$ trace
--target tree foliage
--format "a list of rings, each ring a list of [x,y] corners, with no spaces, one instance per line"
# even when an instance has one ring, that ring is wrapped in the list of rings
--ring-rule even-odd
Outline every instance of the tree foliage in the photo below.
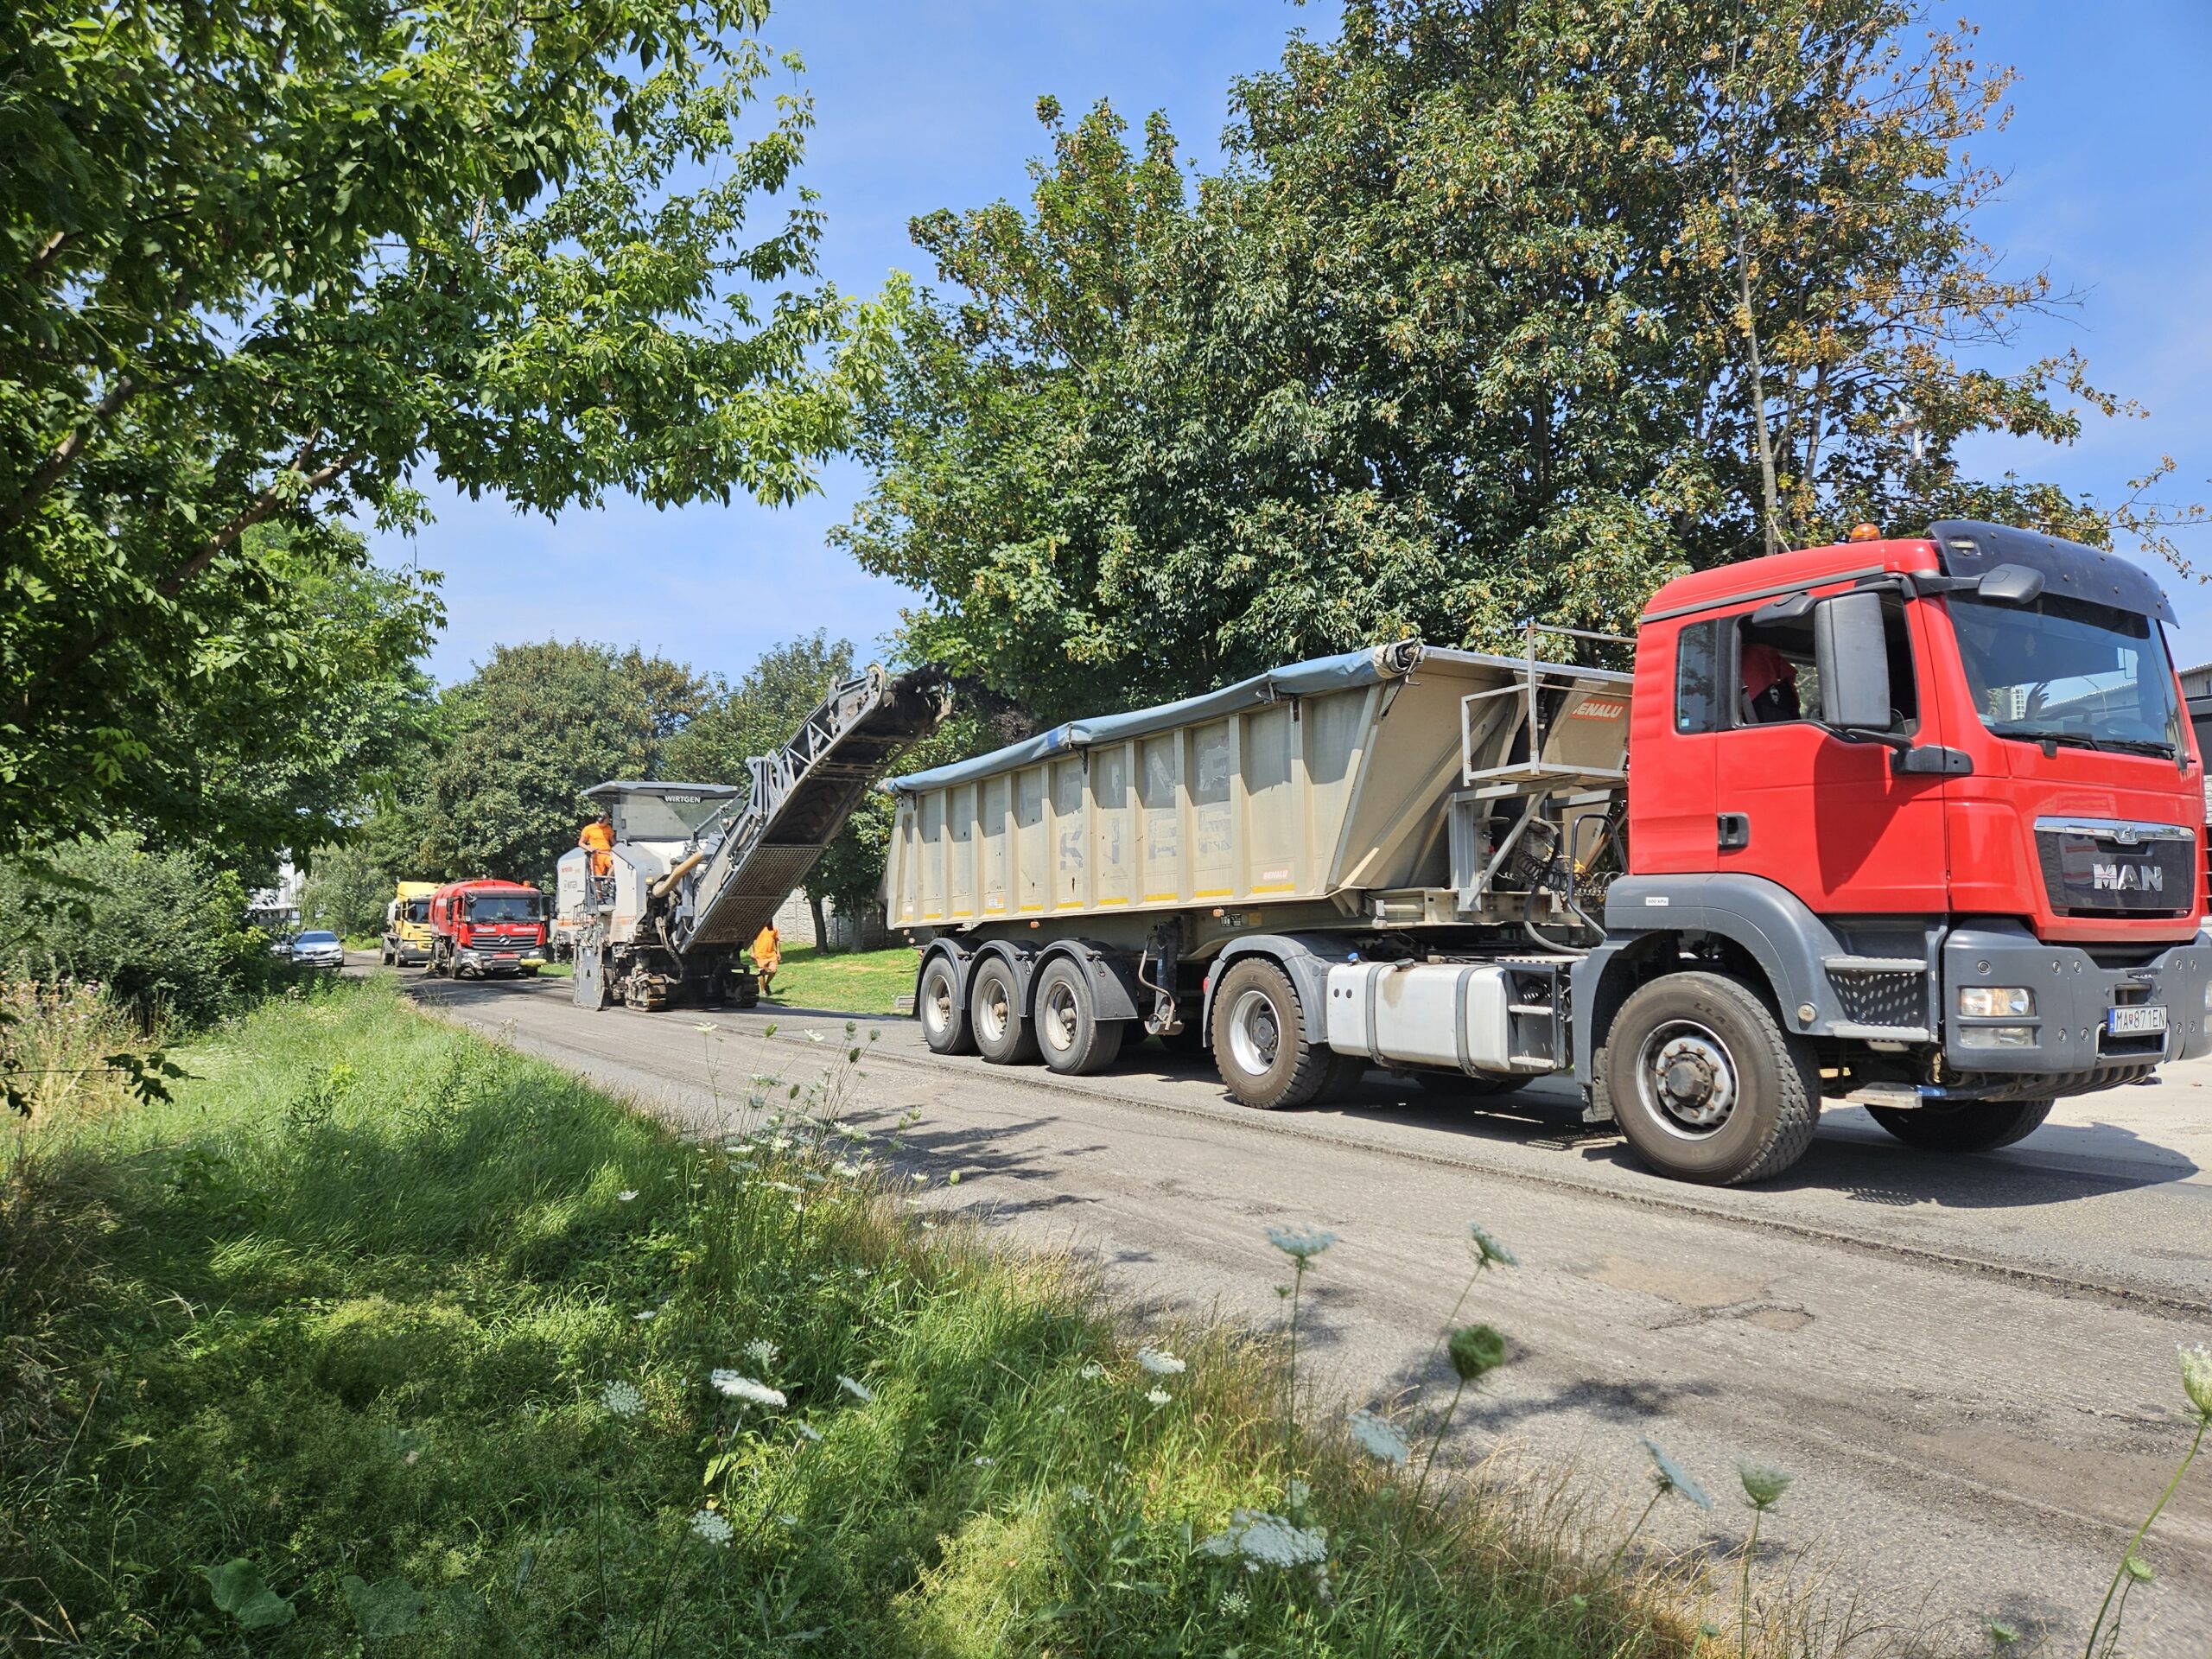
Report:
[[[550,885],[556,861],[575,842],[585,808],[580,791],[608,779],[661,778],[665,751],[705,705],[711,688],[687,667],[631,649],[550,642],[496,647],[491,659],[443,698],[447,742],[402,813],[420,828],[411,868],[396,868],[394,877],[450,880],[484,876]],[[368,833],[395,849],[406,844],[404,833],[376,824]]]
[[[290,525],[296,562],[320,525],[353,512],[404,527],[422,516],[408,480],[419,465],[472,495],[492,490],[545,513],[625,489],[658,505],[749,493],[783,502],[810,487],[811,461],[836,443],[847,392],[809,354],[845,326],[841,301],[815,276],[817,211],[793,180],[811,116],[803,95],[756,108],[776,64],[753,38],[760,0],[589,0],[527,12],[456,0],[395,9],[359,0],[165,0],[98,9],[34,0],[0,10],[0,843],[130,820],[204,830],[219,770],[170,765],[175,721],[234,728],[260,693],[279,701],[337,670],[296,607],[291,569],[245,532],[262,523]],[[269,823],[250,817],[226,833],[263,835]],[[335,543],[318,550],[336,580]]]
[[[2072,356],[1999,367],[2022,314],[2064,301],[2041,276],[2005,276],[1972,227],[1996,181],[1966,147],[2000,116],[2007,74],[1975,61],[1965,29],[1912,36],[1913,10],[1891,0],[1352,0],[1335,41],[1292,40],[1278,67],[1236,82],[1224,170],[1192,181],[1157,115],[1137,145],[1105,104],[1071,125],[1049,98],[1039,105],[1053,153],[1033,167],[1030,204],[925,215],[912,228],[954,296],[902,296],[901,359],[870,412],[861,443],[876,482],[842,535],[862,563],[920,591],[908,625],[917,652],[1021,695],[1046,717],[1178,694],[1281,660],[1414,632],[1441,644],[1497,644],[1525,616],[1625,632],[1650,589],[1675,571],[1829,538],[1863,518],[1905,534],[1950,512],[2008,518],[2103,543],[2116,527],[2158,536],[2167,518],[2142,505],[2147,478],[2112,502],[2071,498],[2046,483],[1963,474],[1959,440],[1986,430],[2069,442],[2086,411],[2124,412]]]

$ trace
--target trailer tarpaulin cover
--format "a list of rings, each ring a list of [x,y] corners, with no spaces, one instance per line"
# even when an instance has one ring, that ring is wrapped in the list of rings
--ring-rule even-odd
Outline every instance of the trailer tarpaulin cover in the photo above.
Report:
[[[1369,685],[1408,675],[1421,658],[1422,646],[1413,640],[1307,661],[1273,670],[1211,692],[1165,705],[1065,723],[1012,746],[947,766],[891,779],[884,787],[895,791],[918,793],[995,775],[1068,752],[1172,729],[1287,697],[1312,696]]]

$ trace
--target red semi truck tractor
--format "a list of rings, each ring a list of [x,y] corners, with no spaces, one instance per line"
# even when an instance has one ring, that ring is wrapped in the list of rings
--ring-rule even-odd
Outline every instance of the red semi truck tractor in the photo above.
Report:
[[[454,977],[536,976],[547,960],[546,896],[534,887],[497,880],[474,880],[442,885],[432,895],[429,905],[432,940],[429,971]]]
[[[1644,1162],[1679,1179],[1729,1184],[1777,1175],[1805,1151],[1823,1100],[1853,1101],[1910,1147],[1985,1152],[2031,1134],[2059,1097],[2119,1084],[2212,1048],[2212,939],[2203,935],[2204,779],[2161,628],[2174,616],[2152,578],[2120,557],[2006,526],[1949,521],[1921,536],[1795,551],[1686,575],[1651,598],[1633,642],[1535,628],[1517,658],[1401,645],[1290,666],[1176,705],[1071,723],[999,753],[893,781],[899,805],[885,887],[887,916],[920,944],[916,1007],[931,1047],[1087,1072],[1147,1034],[1209,1050],[1232,1097],[1266,1109],[1321,1099],[1378,1066],[1448,1094],[1495,1094],[1549,1074],[1579,1081],[1588,1122],[1616,1123]]]

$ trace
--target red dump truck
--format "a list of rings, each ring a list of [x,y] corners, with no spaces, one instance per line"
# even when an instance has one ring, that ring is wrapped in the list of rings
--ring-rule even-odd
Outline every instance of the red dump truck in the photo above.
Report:
[[[544,893],[534,887],[499,880],[471,880],[443,885],[430,896],[429,909],[431,938],[429,972],[454,977],[537,976],[547,958],[547,906]]]
[[[1686,575],[1650,599],[1634,642],[1533,626],[1518,658],[1400,645],[1294,665],[1171,706],[1072,722],[996,753],[893,780],[899,809],[884,889],[888,919],[919,944],[916,1010],[933,1049],[1091,1072],[1149,1033],[1208,1048],[1232,1097],[1266,1109],[1321,1099],[1377,1066],[1448,1091],[1491,1094],[1549,1074],[1579,1081],[1588,1122],[1616,1123],[1644,1162],[1680,1179],[1724,1184],[1777,1175],[1807,1147],[1822,1100],[1853,1100],[1914,1147],[1986,1151],[2031,1134],[2059,1096],[2103,1089],[2212,1048],[2212,944],[2203,924],[2204,778],[2161,627],[2175,619],[2158,584],[2124,558],[2006,526],[1947,521],[1920,535],[1790,552]]]

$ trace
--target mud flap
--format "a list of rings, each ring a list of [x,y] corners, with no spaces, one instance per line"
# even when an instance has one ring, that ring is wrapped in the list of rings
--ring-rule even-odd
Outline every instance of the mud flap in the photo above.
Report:
[[[593,945],[579,946],[575,953],[572,994],[575,1006],[591,1011],[599,1011],[607,1007],[607,956],[606,950]]]

